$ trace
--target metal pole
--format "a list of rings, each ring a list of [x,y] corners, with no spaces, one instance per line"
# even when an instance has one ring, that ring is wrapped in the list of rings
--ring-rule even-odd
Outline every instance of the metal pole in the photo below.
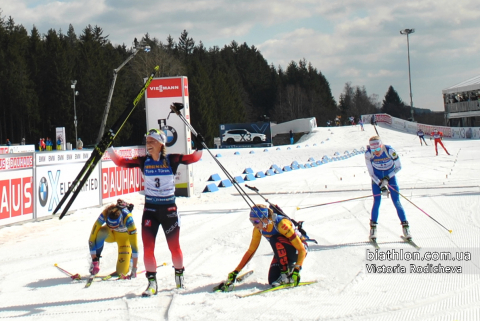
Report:
[[[113,95],[115,85],[118,73],[139,51],[141,48],[147,52],[151,51],[150,50],[150,46],[146,45],[145,41],[138,43],[135,37],[135,42],[134,47],[135,45],[133,52],[119,67],[113,71],[113,78],[109,92],[103,116],[96,143],[98,144],[101,140],[104,134],[110,107]]]
[[[133,53],[116,69],[114,69],[113,74],[113,78],[109,92],[104,112],[102,119],[101,126],[98,135],[97,140],[97,144],[100,142],[103,136],[105,129],[111,103],[113,95],[115,85],[118,73],[138,52],[138,50],[134,49]]]
[[[411,115],[412,121],[414,121],[413,102],[412,95],[411,78],[410,65],[409,46],[409,33],[407,33],[407,48],[408,62],[409,80],[410,98]]]
[[[74,119],[75,131],[75,135],[76,139],[75,140],[75,145],[78,139],[77,136],[77,121],[76,110],[75,93],[75,85],[73,85],[73,90],[74,106]]]

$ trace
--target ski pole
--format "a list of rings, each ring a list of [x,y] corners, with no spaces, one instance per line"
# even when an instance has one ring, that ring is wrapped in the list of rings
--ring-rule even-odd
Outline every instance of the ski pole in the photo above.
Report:
[[[59,266],[57,265],[59,264],[55,263],[54,266],[58,268],[60,271],[64,272],[64,273],[72,278],[72,280],[81,280],[81,276],[78,273],[74,275],[71,273],[67,271]]]
[[[165,262],[162,264],[157,266],[157,268],[162,267],[167,265],[167,263]],[[146,272],[146,270],[141,270],[143,271],[137,272],[137,274],[141,274]]]
[[[277,212],[293,221],[294,221],[295,224],[299,224],[298,223],[286,215],[277,205],[273,204],[261,194],[260,194],[259,190],[255,187],[250,186],[246,184],[244,186],[255,192],[261,197],[272,207],[277,211]]]
[[[374,197],[382,195],[380,194],[372,194],[374,195],[370,195],[359,197],[353,198],[339,201],[331,202],[315,205],[305,207],[299,208],[301,207],[297,207],[297,210],[305,209],[309,208],[322,206],[327,205],[344,202],[354,200],[370,197]]]
[[[205,148],[228,178],[231,182],[240,195],[252,210],[255,204],[253,201],[234,178],[226,169],[221,163],[212,153],[203,140],[202,139],[201,144]],[[184,107],[182,103],[173,103],[170,107],[171,113],[175,113],[197,138],[200,136],[193,127],[185,118],[179,111]],[[249,200],[252,204],[250,206]]]
[[[403,195],[398,191],[394,189],[391,185],[388,185],[389,187],[390,188],[401,196],[426,215],[438,224],[445,229],[450,233],[452,233],[452,230],[447,229],[445,226],[440,223],[435,219],[428,214],[426,212],[416,205],[411,201]]]

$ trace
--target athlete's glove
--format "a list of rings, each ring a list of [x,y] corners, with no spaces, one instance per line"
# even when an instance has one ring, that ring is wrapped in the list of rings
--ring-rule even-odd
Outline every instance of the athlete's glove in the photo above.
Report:
[[[387,195],[388,193],[388,188],[386,187],[381,187],[381,194],[383,195]]]
[[[228,276],[226,284],[230,285],[231,284],[235,283],[236,279],[237,275],[238,277],[239,271],[238,273],[235,269],[235,271],[229,273]]]
[[[131,273],[130,273],[129,277],[130,279],[138,277],[137,276],[137,269],[136,267],[132,267]]]
[[[199,133],[197,133],[197,135],[195,137],[196,149],[198,150],[202,150],[203,148],[203,143],[205,143],[205,140],[203,136]]]
[[[235,271],[229,273],[226,281],[221,283],[218,287],[218,290],[222,292],[228,292],[233,290],[234,288],[235,282],[239,272]]]
[[[98,258],[94,258],[92,261],[90,268],[90,271],[91,275],[95,275],[99,273],[100,269],[99,264],[99,260]]]
[[[383,195],[389,194],[388,193],[388,176],[387,176],[383,178],[379,184],[380,189]]]
[[[298,286],[298,285],[300,282],[300,269],[296,268],[292,271],[291,278],[293,282],[294,286]]]

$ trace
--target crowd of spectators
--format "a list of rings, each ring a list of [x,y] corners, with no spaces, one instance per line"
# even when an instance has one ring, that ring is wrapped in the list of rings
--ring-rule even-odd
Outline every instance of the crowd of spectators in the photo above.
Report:
[[[448,104],[467,101],[475,101],[480,100],[480,90],[475,90],[471,91],[463,92],[460,93],[444,94],[444,101],[447,105]]]

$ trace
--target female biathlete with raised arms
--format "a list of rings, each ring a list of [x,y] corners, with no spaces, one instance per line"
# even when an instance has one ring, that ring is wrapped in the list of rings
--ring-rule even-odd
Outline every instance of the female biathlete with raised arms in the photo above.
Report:
[[[149,296],[157,294],[156,270],[156,262],[154,254],[156,236],[160,225],[162,226],[172,258],[175,271],[175,279],[177,288],[184,288],[183,275],[184,270],[183,257],[179,241],[180,231],[180,219],[175,201],[175,175],[180,164],[188,165],[197,162],[202,157],[202,151],[198,150],[189,155],[177,154],[166,154],[166,136],[163,131],[152,129],[146,135],[146,144],[147,156],[129,160],[119,157],[111,148],[108,153],[116,165],[122,167],[139,167],[144,174],[145,188],[145,205],[142,220],[142,237],[144,248],[144,262],[146,269],[146,276],[148,280],[148,286],[142,295]],[[196,144],[201,149],[201,141]]]

